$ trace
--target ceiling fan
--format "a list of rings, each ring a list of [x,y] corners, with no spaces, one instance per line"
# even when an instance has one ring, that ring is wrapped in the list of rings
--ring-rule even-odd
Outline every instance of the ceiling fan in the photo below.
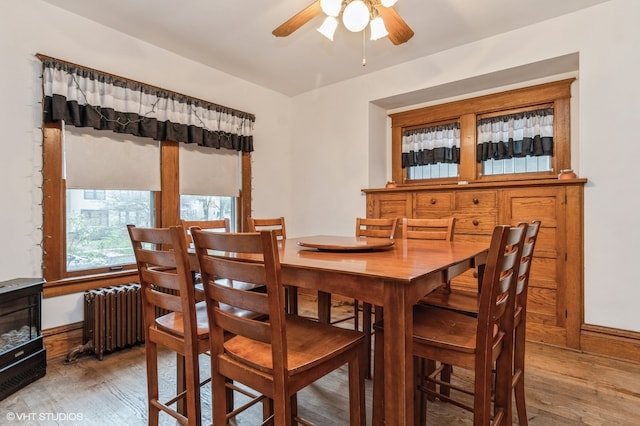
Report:
[[[369,23],[369,18],[380,17],[384,23],[390,41],[395,45],[403,44],[413,37],[414,32],[392,7],[396,0],[352,0],[336,1],[316,0],[304,9],[273,30],[272,34],[277,37],[286,37],[323,12],[327,13],[326,8],[326,3],[332,3],[336,8],[334,12],[336,17],[339,13],[343,13],[355,3],[362,3],[367,9],[370,15],[365,22]],[[329,17],[333,15],[328,13]]]

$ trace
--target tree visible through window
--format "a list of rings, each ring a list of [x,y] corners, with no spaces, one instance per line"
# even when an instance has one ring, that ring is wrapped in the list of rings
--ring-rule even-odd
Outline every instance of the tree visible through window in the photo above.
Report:
[[[68,189],[67,194],[66,227],[67,231],[66,239],[67,243],[67,271],[75,271],[106,267],[110,268],[135,263],[133,252],[126,225],[130,223],[140,226],[148,227],[154,224],[153,192],[149,191],[109,190],[94,191],[96,190]],[[88,193],[103,193],[104,199],[88,199],[82,195]]]

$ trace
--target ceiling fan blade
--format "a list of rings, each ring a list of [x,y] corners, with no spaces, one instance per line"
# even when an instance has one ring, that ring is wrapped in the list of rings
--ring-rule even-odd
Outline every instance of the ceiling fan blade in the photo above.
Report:
[[[414,33],[412,29],[408,25],[392,7],[385,7],[381,5],[375,5],[376,8],[383,20],[388,33],[388,37],[395,46],[406,42],[413,37]]]
[[[322,12],[320,5],[320,0],[317,0],[272,31],[272,34],[277,37],[286,37],[292,33]]]

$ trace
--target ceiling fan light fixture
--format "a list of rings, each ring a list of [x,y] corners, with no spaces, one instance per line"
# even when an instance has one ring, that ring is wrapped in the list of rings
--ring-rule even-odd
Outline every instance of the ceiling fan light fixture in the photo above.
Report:
[[[381,0],[381,3],[383,7],[391,7],[398,1],[396,0]]]
[[[342,15],[343,23],[348,30],[354,32],[359,32],[366,28],[369,22],[370,11],[363,1],[359,0],[355,0],[346,5]]]
[[[338,22],[336,18],[332,16],[327,16],[320,27],[316,30],[329,39],[333,41],[333,37],[335,32],[338,25]]]
[[[342,0],[320,0],[320,6],[322,10],[326,15],[334,17],[338,16],[341,10],[342,6]]]
[[[377,40],[388,35],[388,30],[387,30],[383,20],[383,19],[379,16],[370,21],[370,30],[371,34],[370,39],[373,40]]]

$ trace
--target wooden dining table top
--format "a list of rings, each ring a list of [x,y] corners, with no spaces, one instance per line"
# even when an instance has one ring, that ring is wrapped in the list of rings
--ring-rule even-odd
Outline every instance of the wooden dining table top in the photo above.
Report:
[[[290,268],[329,271],[340,274],[350,274],[376,280],[392,280],[400,283],[411,284],[427,276],[442,274],[441,284],[449,280],[458,271],[452,271],[456,264],[465,263],[466,269],[484,261],[488,248],[488,243],[406,239],[394,239],[392,246],[379,248],[354,250],[320,250],[308,247],[304,243],[311,241],[319,241],[328,246],[332,240],[339,244],[352,245],[351,241],[368,240],[372,242],[389,241],[389,239],[377,238],[363,238],[324,235],[318,236],[291,238],[279,242],[280,263],[283,269]],[[299,283],[304,287],[304,283]]]

